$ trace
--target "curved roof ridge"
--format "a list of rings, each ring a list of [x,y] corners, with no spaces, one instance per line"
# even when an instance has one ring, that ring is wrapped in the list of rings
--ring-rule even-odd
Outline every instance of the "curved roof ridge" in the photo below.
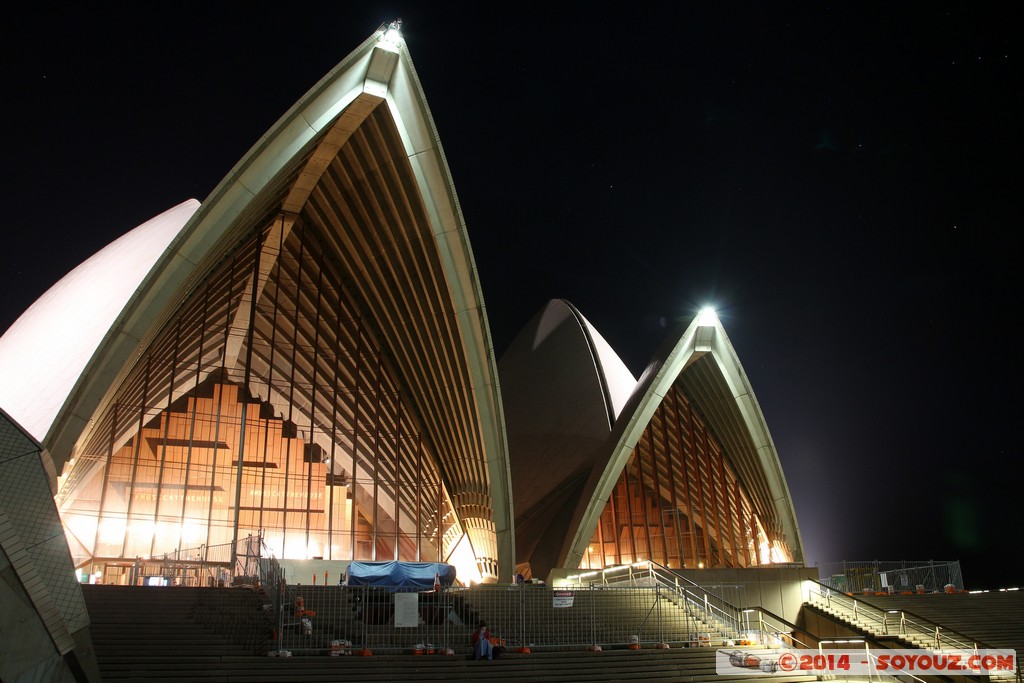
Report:
[[[576,511],[561,555],[563,566],[579,566],[598,519],[625,464],[667,393],[686,371],[704,356],[712,356],[715,370],[729,390],[728,400],[715,415],[708,416],[714,428],[733,430],[724,437],[737,447],[733,457],[744,459],[742,470],[749,476],[761,476],[764,481],[748,482],[767,492],[773,509],[767,511],[783,533],[796,562],[803,562],[802,542],[791,498],[778,455],[762,412],[735,350],[717,316],[709,312],[702,312],[677,336],[673,336],[661,347],[647,367],[613,431],[608,461],[603,469],[595,468],[584,487],[582,500],[587,501],[586,508]],[[732,421],[729,425],[721,418],[726,412]],[[735,433],[737,428],[747,433]]]
[[[615,351],[589,320],[583,315],[576,306],[567,300],[559,299],[567,306],[579,323],[586,337],[602,389],[609,417],[609,426],[614,425],[637,385],[637,380]]]

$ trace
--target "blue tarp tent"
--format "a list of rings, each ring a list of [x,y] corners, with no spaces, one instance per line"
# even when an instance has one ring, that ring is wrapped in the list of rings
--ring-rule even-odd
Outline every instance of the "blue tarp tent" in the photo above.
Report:
[[[370,586],[395,589],[429,590],[434,587],[435,575],[439,578],[441,585],[446,588],[451,586],[456,576],[455,566],[443,563],[419,562],[364,562],[354,561],[349,564],[347,572],[346,585],[353,586]]]

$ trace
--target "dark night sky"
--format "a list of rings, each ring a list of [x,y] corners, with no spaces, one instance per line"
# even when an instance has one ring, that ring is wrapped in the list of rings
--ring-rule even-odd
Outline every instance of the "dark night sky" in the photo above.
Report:
[[[707,303],[716,306],[757,393],[788,477],[810,565],[831,560],[961,559],[968,588],[1024,584],[1021,547],[1021,363],[1012,348],[1022,322],[1014,217],[1021,192],[1022,59],[1008,3],[791,4],[787,3],[619,3],[614,13],[517,5],[501,14],[455,12],[440,4],[308,3],[291,5],[226,2],[87,5],[10,15],[3,72],[6,118],[1,331],[62,274],[121,234],[188,197],[202,198],[297,99],[381,23],[399,16],[451,167],[479,269],[498,354],[546,299],[562,296],[576,304],[637,374],[674,327]]]

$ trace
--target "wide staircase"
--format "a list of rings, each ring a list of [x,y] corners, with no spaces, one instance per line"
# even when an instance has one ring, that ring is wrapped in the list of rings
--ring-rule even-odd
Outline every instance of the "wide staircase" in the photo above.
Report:
[[[965,647],[1012,648],[1020,652],[1024,643],[1024,594],[1018,591],[1007,592],[906,595],[853,595],[831,591],[820,583],[810,593],[809,606],[876,637],[894,639],[913,647]]]
[[[676,681],[743,681],[757,676],[723,676],[716,673],[716,647],[675,647],[664,649],[641,645],[638,650],[619,645],[595,653],[583,648],[520,653],[513,647],[495,661],[472,661],[469,657],[469,625],[475,618],[488,616],[467,600],[457,607],[457,620],[465,624],[450,623],[453,642],[459,642],[454,655],[415,655],[412,650],[368,656],[330,656],[326,636],[338,637],[340,629],[351,628],[349,635],[358,636],[361,629],[388,628],[386,624],[372,624],[371,606],[317,599],[317,593],[336,596],[342,591],[334,587],[299,587],[307,606],[339,604],[336,616],[319,612],[313,617],[322,631],[325,644],[288,657],[267,656],[275,652],[276,620],[265,593],[247,588],[82,586],[92,622],[92,633],[100,669],[106,681],[189,682],[237,682],[442,680],[447,681],[620,681],[640,678],[653,683]],[[800,683],[816,680],[813,676],[772,677],[785,683]],[[537,607],[552,600],[549,591],[537,590]],[[771,650],[736,647],[752,654],[771,656]],[[301,622],[288,624],[287,629],[301,629]],[[502,617],[491,614],[489,618],[497,625]],[[559,612],[580,612],[588,606],[581,604],[578,609]]]
[[[859,598],[859,604],[875,608],[886,614],[890,634],[899,632],[901,624],[923,625],[915,629],[914,642],[927,648],[934,643],[937,628],[940,640],[945,634],[955,634],[962,639],[981,648],[1014,649],[1024,653],[1024,591],[995,591],[983,593],[931,593],[924,595],[873,595]],[[873,621],[862,618],[860,622],[869,624]]]
[[[1001,591],[981,593],[946,593],[883,595],[848,594],[831,590],[825,585],[816,583],[805,606],[856,632],[862,633],[879,643],[892,648],[916,648],[941,650],[1014,649],[1017,655],[1017,674],[994,675],[992,679],[1021,680],[1020,672],[1024,647],[1024,594],[1019,591]]]

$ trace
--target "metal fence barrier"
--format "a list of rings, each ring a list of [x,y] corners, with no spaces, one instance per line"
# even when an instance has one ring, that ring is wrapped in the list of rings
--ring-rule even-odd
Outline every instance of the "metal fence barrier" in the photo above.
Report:
[[[956,590],[963,590],[964,586],[959,561],[843,561],[818,565],[821,582],[838,592],[942,592],[950,585]]]
[[[222,586],[243,584],[252,585],[256,583],[261,557],[270,557],[271,553],[265,546],[261,532],[238,540],[237,544],[201,545],[193,548],[179,549],[160,555],[136,559],[128,574],[128,585]]]
[[[600,582],[557,589],[535,584],[495,585],[430,591],[362,586],[326,585],[318,585],[288,584],[285,571],[264,544],[260,533],[239,540],[238,546],[202,546],[136,562],[131,583],[142,583],[146,576],[164,577],[177,585],[244,585],[262,589],[266,599],[263,609],[273,626],[271,655],[350,654],[354,652],[411,653],[443,652],[470,653],[472,634],[482,621],[495,639],[509,650],[561,650],[602,647],[749,645],[800,645],[793,626],[760,609],[740,609],[716,592],[742,591],[742,586],[718,585],[715,593],[655,563],[625,569],[622,578],[613,570],[604,573]]]
[[[424,592],[412,592],[397,588],[289,585],[281,588],[277,650],[300,654],[361,652],[410,653],[448,651],[468,655],[472,634],[480,622],[511,651],[579,649],[593,647],[637,647],[664,644],[674,647],[720,645],[724,643],[768,644],[772,639],[758,615],[724,622],[712,607],[694,602],[664,587],[627,587],[599,586],[569,590],[524,584],[511,586],[487,586]],[[778,643],[780,632],[774,629],[774,642]]]

